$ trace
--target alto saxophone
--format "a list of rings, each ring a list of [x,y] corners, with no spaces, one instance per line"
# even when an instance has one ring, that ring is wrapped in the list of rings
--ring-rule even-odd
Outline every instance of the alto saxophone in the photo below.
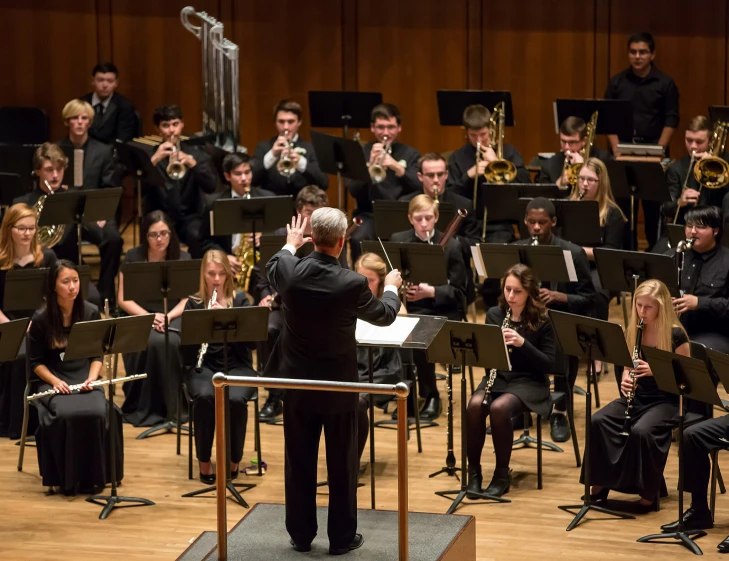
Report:
[[[625,415],[623,431],[620,434],[624,436],[629,436],[632,419],[631,418],[630,412],[636,389],[636,373],[635,368],[637,368],[640,351],[644,326],[644,320],[642,317],[637,327],[636,338],[632,356],[633,363],[633,367],[630,371],[631,389],[626,395],[627,405]]]
[[[208,343],[202,343],[199,350],[196,364],[195,371],[199,373],[202,369],[202,364],[206,353],[208,348]],[[217,289],[214,288],[206,309],[210,309],[216,303],[217,297]]]
[[[485,390],[485,394],[482,403],[483,408],[488,406],[488,398],[492,388],[495,382],[497,374],[497,369],[493,368],[489,372],[489,376],[486,385]],[[508,308],[506,315],[502,323],[501,329],[511,329],[512,327],[510,319],[512,314],[511,308]]]

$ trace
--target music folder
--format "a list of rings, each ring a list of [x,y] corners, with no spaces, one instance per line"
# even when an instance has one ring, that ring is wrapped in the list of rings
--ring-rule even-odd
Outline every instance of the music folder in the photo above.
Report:
[[[559,282],[577,282],[577,276],[571,252],[556,246],[537,246],[514,244],[493,244],[483,243],[472,247],[472,254],[477,271],[480,276],[487,278],[500,279],[506,271],[512,266],[519,263],[529,266],[540,281]]]

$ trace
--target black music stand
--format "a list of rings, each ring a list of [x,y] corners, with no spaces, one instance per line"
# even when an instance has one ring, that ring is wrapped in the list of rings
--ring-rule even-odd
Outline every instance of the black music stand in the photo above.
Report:
[[[708,534],[702,530],[686,530],[683,519],[684,465],[683,443],[684,421],[684,398],[689,398],[709,404],[723,407],[705,362],[696,358],[688,357],[650,347],[642,347],[645,360],[649,363],[656,382],[660,390],[679,396],[678,452],[679,464],[678,487],[678,516],[677,531],[653,534],[639,538],[637,542],[649,542],[668,543],[660,540],[679,540],[674,542],[684,546],[696,555],[702,555],[701,549],[694,543],[693,538],[699,538]]]
[[[28,311],[32,315],[35,310],[39,309],[43,301],[49,268],[10,270],[6,273],[3,309],[7,311]],[[84,300],[88,300],[88,292],[90,280],[90,269],[88,265],[80,265],[78,269],[81,286],[81,292]]]
[[[554,103],[555,128],[557,132],[561,124],[565,119],[571,116],[580,117],[588,124],[593,113],[598,111],[597,127],[596,134],[614,134],[622,138],[631,138],[633,134],[633,110],[630,100],[580,99],[556,99]]]
[[[590,492],[591,462],[590,454],[591,446],[591,381],[595,376],[593,360],[599,360],[621,366],[633,366],[632,358],[629,352],[620,325],[609,322],[553,310],[549,310],[549,315],[553,325],[556,337],[564,354],[587,359],[588,369],[587,382],[585,394],[586,402],[584,460],[584,495],[582,504],[557,507],[569,513],[575,509],[580,509],[566,529],[570,531],[575,528],[589,511],[593,510],[623,519],[633,519],[634,516],[609,509],[593,504]]]
[[[12,206],[14,200],[25,193],[20,175],[16,173],[12,173],[0,172],[0,206],[5,207]]]
[[[113,364],[112,371],[109,375],[111,380],[116,377],[119,353],[141,352],[147,347],[149,330],[153,327],[154,314],[78,322],[72,328],[63,360],[77,360],[102,355],[110,360],[113,354]],[[133,503],[127,506],[148,506],[156,504],[148,499],[135,497],[117,496],[116,454],[116,421],[114,398],[114,384],[109,384],[108,400],[111,491],[109,495],[94,495],[87,498],[87,502],[104,506],[98,519],[105,520],[113,509],[123,503]]]
[[[82,228],[84,223],[93,223],[104,220],[114,220],[119,202],[123,192],[123,188],[117,187],[115,188],[93,189],[75,189],[71,191],[59,191],[50,196],[46,197],[43,210],[38,221],[38,226],[46,226],[60,224],[68,225],[75,224],[77,231],[78,263],[82,264]]]
[[[165,322],[165,364],[168,369],[170,362],[168,304],[168,299],[181,299],[195,293],[199,290],[201,260],[181,260],[175,261],[128,263],[122,265],[121,271],[124,275],[124,295],[125,299],[140,301],[156,300],[161,297],[163,301]],[[172,404],[166,403],[168,419],[164,422],[143,431],[136,439],[143,439],[162,431],[166,433],[171,432],[173,428],[177,428],[177,455],[180,454],[181,442],[180,438],[182,430],[190,429],[181,425],[181,392],[178,386],[176,405],[176,419],[169,418],[172,408]],[[149,330],[145,335],[149,338]]]
[[[553,203],[556,211],[557,225],[555,229],[560,237],[580,246],[594,247],[602,244],[602,235],[599,214],[599,203],[595,200],[585,201],[561,199],[553,199]],[[519,205],[522,217],[526,215],[526,209],[532,198],[519,198]],[[528,230],[522,220],[519,224],[522,239],[528,238]]]
[[[507,91],[461,90],[438,90],[436,94],[440,126],[463,126],[463,113],[468,106],[480,104],[492,111],[498,103],[505,102],[505,126],[511,127],[515,125],[511,92]]]
[[[261,235],[259,246],[260,260],[263,269],[265,270],[265,266],[272,257],[281,250],[286,243],[286,235]],[[296,257],[302,258],[308,256],[314,249],[313,243],[307,242],[296,251]]]
[[[466,497],[468,481],[467,472],[467,436],[465,428],[467,424],[467,405],[466,366],[481,367],[487,370],[494,368],[502,370],[512,370],[500,325],[486,325],[449,321],[439,332],[426,352],[428,361],[448,364],[449,366],[460,365],[461,371],[461,460],[464,473],[459,490],[436,491],[436,495],[447,498],[451,495],[456,495],[446,514],[452,514]],[[494,496],[481,492],[468,494],[500,503],[510,503],[509,499]]]
[[[224,375],[228,376],[228,344],[235,342],[258,342],[267,340],[269,308],[256,306],[239,308],[187,310],[182,315],[182,345],[200,345],[204,343],[223,343]],[[228,386],[225,387],[225,420],[228,439],[226,446],[226,466],[217,466],[217,478],[226,473],[226,487],[235,501],[245,508],[250,508],[238,490],[246,491],[257,485],[248,483],[232,483],[229,466],[230,458],[230,446]],[[257,452],[258,476],[262,476],[262,465],[259,426],[256,418],[255,427],[255,440]],[[216,490],[216,485],[183,494],[182,497],[193,497]]]
[[[448,282],[444,248],[441,246],[418,243],[398,242],[383,242],[382,247],[378,241],[369,241],[361,241],[362,253],[371,252],[376,254],[385,262],[391,262],[392,267],[400,271],[403,280],[414,284],[425,283],[434,286],[444,285]]]
[[[16,359],[26,333],[31,319],[27,317],[0,324],[0,363],[11,362]]]
[[[371,121],[371,112],[374,107],[382,103],[384,96],[379,92],[339,91],[308,91],[308,97],[311,126],[319,128],[343,128],[343,138],[347,138],[349,128],[369,128]]]
[[[20,195],[33,190],[36,176],[34,174],[32,159],[35,152],[41,144],[4,144],[0,143],[0,172],[17,175],[20,178],[22,191]]]
[[[515,264],[520,263],[529,266],[540,281],[559,282],[577,282],[577,276],[570,276],[571,272],[568,268],[564,250],[557,246],[550,246],[544,245],[536,246],[517,244],[482,244],[477,245],[479,250],[477,256],[481,260],[476,262],[477,270],[485,272],[485,276],[492,279],[501,279],[506,270]]]
[[[721,105],[714,105],[708,107],[708,111],[709,117],[712,123],[716,123],[718,121],[722,121],[726,122],[729,121],[729,106]]]
[[[383,240],[388,240],[395,233],[410,230],[412,227],[408,219],[408,213],[409,201],[375,200],[373,204],[374,216],[376,235]],[[440,202],[438,207],[439,217],[435,225],[439,225],[442,232],[456,215],[457,209],[452,203]]]

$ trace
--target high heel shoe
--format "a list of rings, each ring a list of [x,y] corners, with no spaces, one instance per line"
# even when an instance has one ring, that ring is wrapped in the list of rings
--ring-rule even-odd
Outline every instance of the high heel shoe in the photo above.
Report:
[[[199,474],[199,478],[201,482],[209,485],[215,484],[216,480],[216,478],[215,473],[209,474],[203,474],[200,468]]]

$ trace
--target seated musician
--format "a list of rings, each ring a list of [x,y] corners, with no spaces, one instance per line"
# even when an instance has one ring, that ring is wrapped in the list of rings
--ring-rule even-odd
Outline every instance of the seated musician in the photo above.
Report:
[[[468,490],[470,498],[479,498],[472,493],[485,493],[491,496],[500,497],[509,491],[511,480],[509,466],[512,448],[514,427],[511,418],[520,416],[527,411],[534,411],[546,417],[549,413],[550,386],[548,376],[555,360],[556,342],[552,326],[547,316],[547,310],[539,296],[538,280],[528,266],[517,264],[508,269],[501,280],[502,292],[498,305],[489,309],[486,316],[486,323],[503,327],[504,340],[510,351],[511,371],[494,370],[495,376],[492,381],[489,370],[468,402],[467,414]],[[489,416],[496,462],[492,479],[486,489],[482,490],[482,475],[481,460],[486,434],[486,420]],[[509,317],[508,324],[503,325],[508,312]]]
[[[445,316],[454,321],[460,321],[464,313],[466,282],[466,270],[461,249],[457,240],[449,239],[445,246],[445,254],[448,283],[444,285],[434,286],[423,283],[409,286],[405,293],[405,301],[408,313]],[[413,226],[410,230],[393,234],[390,241],[400,242],[441,244],[443,233],[435,228],[438,217],[438,209],[433,200],[426,195],[419,195],[409,202],[408,219]],[[419,390],[420,396],[426,400],[420,418],[426,421],[435,420],[440,415],[441,405],[435,377],[435,365],[427,361],[425,351],[415,350],[413,354],[413,359],[418,372]]]
[[[115,65],[109,62],[96,64],[92,71],[92,79],[91,84],[93,91],[84,95],[80,99],[90,104],[95,112],[95,117],[89,132],[92,137],[102,142],[109,144],[118,139],[123,142],[128,142],[136,136],[138,131],[138,120],[134,106],[130,100],[116,92],[118,85],[118,71]]]
[[[73,360],[63,360],[71,329],[76,322],[101,319],[98,308],[82,299],[79,275],[75,264],[65,260],[60,260],[51,267],[45,292],[45,306],[34,314],[29,333],[29,358],[31,370],[42,380],[37,391],[56,390],[59,394],[41,398],[38,406],[39,426],[36,435],[38,458],[43,485],[68,495],[99,492],[109,481],[107,447],[110,439],[108,434],[107,403],[104,392],[99,389],[93,389],[88,385],[99,377],[102,367],[102,356]],[[120,421],[116,426],[118,431],[117,480],[123,479],[122,425]],[[80,391],[74,393],[69,386],[81,384]],[[119,415],[115,407],[113,414]]]
[[[136,426],[154,426],[171,419],[175,412],[177,402],[178,386],[182,371],[182,363],[179,355],[181,315],[188,299],[168,300],[168,320],[169,364],[166,360],[164,302],[161,294],[146,302],[138,302],[124,298],[124,274],[120,271],[118,300],[120,308],[128,315],[140,315],[154,313],[155,317],[147,349],[141,352],[123,354],[126,374],[147,373],[147,378],[126,383],[124,387],[125,399],[122,409],[126,421]],[[171,219],[161,211],[154,211],[144,217],[140,231],[141,244],[127,252],[124,263],[169,261],[190,259],[190,254],[181,250]]]
[[[525,222],[531,239],[521,240],[514,243],[521,245],[529,245],[536,236],[540,245],[551,245],[570,251],[577,276],[577,282],[553,283],[542,281],[539,296],[542,303],[548,308],[586,316],[592,314],[596,292],[591,280],[589,265],[585,250],[579,246],[553,235],[552,230],[556,225],[556,211],[552,202],[539,196],[528,203],[526,213]],[[557,442],[565,442],[571,437],[566,412],[566,398],[562,398],[555,405],[550,419],[551,439]],[[577,358],[569,357],[567,381],[563,376],[555,376],[554,390],[571,394],[577,377],[578,363]]]
[[[554,183],[565,189],[570,187],[565,161],[575,164],[584,162],[583,152],[587,142],[587,125],[581,117],[569,116],[561,123],[559,131],[560,151],[555,154],[543,163],[539,172],[536,177],[536,183]],[[611,158],[607,151],[593,145],[589,156],[605,161]]]
[[[200,232],[203,208],[203,193],[212,193],[216,190],[217,178],[211,159],[207,153],[199,147],[180,140],[184,125],[181,109],[175,105],[166,105],[155,109],[153,120],[163,141],[151,156],[151,161],[158,169],[165,182],[164,187],[143,184],[142,201],[145,214],[157,210],[162,210],[171,218],[181,242],[186,243],[193,258],[200,258],[203,252]],[[166,172],[171,159],[178,162],[187,170],[182,179],[172,179]]]
[[[593,413],[591,424],[591,470],[590,479],[593,484],[591,491],[592,501],[605,501],[610,490],[641,495],[635,510],[647,512],[654,508],[661,492],[663,473],[671,442],[671,430],[676,425],[678,412],[678,396],[660,390],[655,381],[649,364],[639,357],[635,375],[635,390],[630,406],[630,422],[626,424],[625,415],[628,402],[626,398],[634,387],[629,369],[623,370],[620,386],[622,396]],[[639,323],[643,319],[642,345],[690,356],[689,340],[675,313],[667,287],[660,281],[652,279],[641,283],[634,294],[631,316],[625,336],[629,348],[634,350]],[[629,436],[620,434],[625,429]]]
[[[185,366],[188,391],[193,399],[195,445],[200,468],[199,477],[203,483],[214,484],[215,476],[211,456],[215,427],[215,400],[212,379],[214,373],[225,371],[223,344],[211,343],[202,357],[198,346],[194,346],[195,353],[186,352]],[[243,307],[249,306],[250,302],[244,293],[235,291],[232,270],[224,252],[217,250],[209,250],[204,254],[201,268],[200,291],[187,299],[184,310]],[[230,414],[230,467],[231,478],[237,477],[243,453],[247,419],[247,403],[257,391],[255,387],[229,387]],[[252,367],[251,348],[255,348],[255,343],[229,343],[227,373],[233,376],[258,376]],[[217,293],[213,301],[213,290]]]
[[[491,111],[482,105],[473,105],[466,108],[463,115],[463,125],[466,131],[467,143],[453,153],[450,157],[448,163],[449,175],[447,189],[453,189],[456,193],[473,200],[474,184],[477,175],[482,182],[484,172],[489,163],[498,160],[493,146],[497,140],[490,138],[489,122],[491,117]],[[499,221],[487,221],[486,241],[490,243],[510,243],[514,238],[512,223]],[[503,150],[504,159],[513,163],[516,168],[516,174],[512,182],[519,183],[531,183],[531,178],[524,165],[523,159],[514,146],[504,143]],[[480,142],[481,156],[477,167],[476,162],[476,149]]]
[[[21,203],[11,206],[5,213],[0,230],[0,324],[25,317],[31,317],[35,310],[5,310],[4,296],[7,271],[51,267],[57,260],[55,253],[51,250],[40,246],[36,233],[36,214],[33,209]],[[24,411],[24,391],[26,380],[25,355],[26,354],[25,341],[23,341],[17,360],[0,364],[0,436],[6,436],[12,439],[20,438]],[[33,434],[37,426],[37,415],[34,414],[35,408],[30,408],[32,422],[28,428],[28,434]]]
[[[373,352],[373,383],[380,384],[395,384],[403,380],[401,350],[393,347],[374,347]],[[373,253],[365,253],[357,261],[354,266],[354,270],[367,278],[369,287],[375,297],[382,298],[387,270],[386,263],[377,255]],[[358,455],[360,462],[367,440],[369,432],[369,418],[368,413],[370,396],[374,398],[374,406],[383,407],[393,397],[380,395],[360,394],[359,399],[358,432]],[[357,346],[357,362],[360,382],[369,383],[369,353],[366,347]]]
[[[401,117],[399,109],[394,104],[384,103],[373,108],[371,115],[371,131],[376,141],[366,143],[363,148],[370,171],[371,181],[347,181],[347,190],[356,200],[357,206],[353,214],[362,219],[362,225],[352,234],[350,248],[352,261],[356,261],[361,254],[360,241],[375,239],[375,231],[372,200],[395,200],[410,193],[419,191],[421,187],[417,174],[419,154],[416,149],[397,141],[401,130]],[[378,177],[376,169],[380,169],[383,175]]]
[[[691,340],[723,353],[729,353],[729,329],[726,322],[729,317],[729,249],[720,244],[723,230],[722,214],[718,207],[700,206],[688,211],[685,216],[686,221],[685,232],[686,238],[695,240],[691,249],[685,251],[680,287],[685,293],[682,297],[672,299],[683,325]]]
[[[274,121],[278,135],[257,144],[253,158],[253,183],[278,195],[291,195],[295,197],[304,186],[315,185],[325,190],[329,187],[329,177],[320,169],[312,144],[302,139],[299,133],[302,122],[302,109],[300,104],[291,100],[283,100],[274,108]]]
[[[63,149],[69,150],[80,149],[84,150],[83,163],[83,189],[95,189],[121,186],[121,181],[115,161],[112,147],[89,137],[89,128],[93,122],[95,114],[93,108],[86,101],[72,100],[63,108],[63,118],[68,131],[68,137],[56,143]],[[83,224],[82,239],[99,247],[100,260],[99,289],[102,299],[109,299],[111,309],[115,307],[116,296],[115,291],[115,278],[118,273],[123,244],[116,219]],[[76,229],[70,228],[69,234],[63,244],[58,246],[56,250],[60,258],[68,259],[74,262],[78,260]]]

